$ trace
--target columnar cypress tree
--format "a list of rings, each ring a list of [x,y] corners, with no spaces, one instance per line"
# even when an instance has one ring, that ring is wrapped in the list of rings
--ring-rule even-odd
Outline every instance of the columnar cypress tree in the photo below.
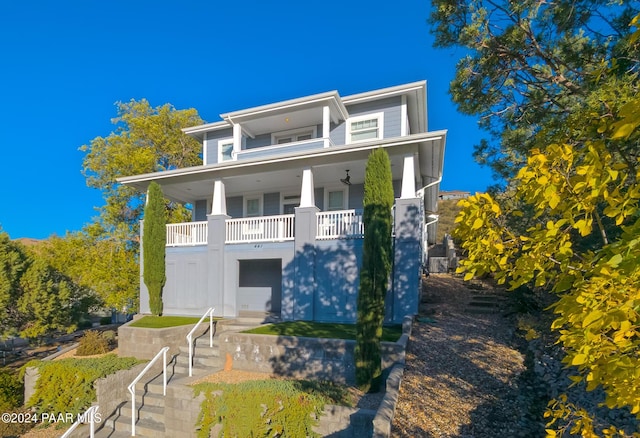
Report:
[[[357,316],[357,328],[355,354],[357,385],[364,391],[378,392],[381,382],[381,361],[380,344],[385,307],[385,297],[388,287],[392,261],[392,219],[391,215],[394,199],[390,161],[387,152],[383,149],[376,149],[369,156],[366,167],[364,187],[364,226],[363,261],[360,277]]]
[[[143,274],[144,282],[148,289],[149,295],[149,303],[150,309],[153,315],[161,315],[163,310],[162,295],[162,290],[166,280],[165,271],[166,222],[166,213],[164,197],[160,186],[153,181],[149,186],[148,191],[147,203],[144,210],[143,233]]]

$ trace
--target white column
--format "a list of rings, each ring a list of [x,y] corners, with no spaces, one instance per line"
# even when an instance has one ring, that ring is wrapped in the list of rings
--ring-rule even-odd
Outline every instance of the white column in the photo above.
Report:
[[[414,159],[414,155],[408,155],[404,157],[403,172],[401,194],[401,199],[415,198],[416,196],[415,180]]]
[[[214,187],[212,203],[212,208],[211,215],[227,215],[226,204],[225,190],[224,183],[220,179],[214,181]]]
[[[233,143],[234,143],[233,147],[234,155],[233,159],[235,160],[237,159],[237,155],[235,154],[241,150],[242,142],[242,130],[241,125],[237,123],[233,125],[233,139],[234,139]]]
[[[315,207],[314,189],[313,174],[311,168],[304,168],[303,171],[302,179],[301,196],[300,207]]]
[[[330,134],[330,110],[329,106],[323,106],[323,131],[322,135],[325,140],[324,143],[324,147],[329,147],[329,141],[328,141]]]

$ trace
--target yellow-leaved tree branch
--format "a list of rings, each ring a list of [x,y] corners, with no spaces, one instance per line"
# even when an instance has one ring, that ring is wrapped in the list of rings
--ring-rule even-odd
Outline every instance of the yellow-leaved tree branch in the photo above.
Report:
[[[475,276],[490,275],[499,283],[515,288],[528,284],[557,294],[552,309],[556,317],[550,329],[556,331],[566,354],[563,361],[577,371],[574,382],[585,382],[587,391],[601,386],[606,395],[605,405],[610,408],[627,408],[640,420],[640,160],[640,96],[637,70],[632,69],[622,78],[607,74],[603,66],[604,75],[593,77],[594,87],[584,110],[576,110],[574,133],[555,143],[531,149],[526,158],[526,163],[511,181],[508,189],[500,195],[478,194],[462,201],[454,236],[459,240],[467,255],[460,263],[458,271],[468,280]],[[559,436],[566,431],[586,437],[628,436],[613,426],[598,430],[586,411],[567,402],[567,398],[562,396],[551,402],[546,412],[548,436]],[[637,46],[640,34],[637,29],[628,42]],[[637,27],[640,16],[636,16],[631,24]],[[605,69],[615,68],[615,61]]]

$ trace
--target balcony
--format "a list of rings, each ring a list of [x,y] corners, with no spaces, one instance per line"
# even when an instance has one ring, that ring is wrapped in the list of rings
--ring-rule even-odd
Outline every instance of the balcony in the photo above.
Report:
[[[295,214],[289,214],[287,215],[280,215],[246,218],[230,219],[226,220],[226,234],[225,243],[243,243],[266,242],[274,242],[294,240],[294,226]]]
[[[295,214],[229,219],[226,220],[225,243],[230,244],[248,243],[293,241],[295,237]],[[318,212],[316,217],[317,223],[316,240],[322,240],[345,238],[362,238],[364,234],[364,226],[361,212],[356,210],[344,210],[340,211]],[[207,245],[208,226],[206,221],[167,225],[167,247],[185,247],[201,245]]]
[[[299,141],[281,144],[250,148],[241,150],[235,153],[235,160],[245,160],[259,158],[268,158],[283,154],[289,154],[326,148],[330,146],[332,142],[327,138],[315,138],[307,140]]]

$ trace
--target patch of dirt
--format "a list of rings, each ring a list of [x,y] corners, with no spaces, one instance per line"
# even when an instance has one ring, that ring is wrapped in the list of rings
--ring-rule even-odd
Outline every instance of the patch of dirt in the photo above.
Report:
[[[517,348],[513,322],[500,313],[470,314],[466,309],[473,293],[482,290],[497,292],[491,285],[482,283],[465,283],[460,277],[450,274],[433,274],[425,280],[421,308],[407,348],[406,364],[392,429],[392,437],[482,438],[539,436],[521,425],[522,413],[526,409],[519,394],[524,388],[519,388],[518,376],[526,370],[523,356]]]

